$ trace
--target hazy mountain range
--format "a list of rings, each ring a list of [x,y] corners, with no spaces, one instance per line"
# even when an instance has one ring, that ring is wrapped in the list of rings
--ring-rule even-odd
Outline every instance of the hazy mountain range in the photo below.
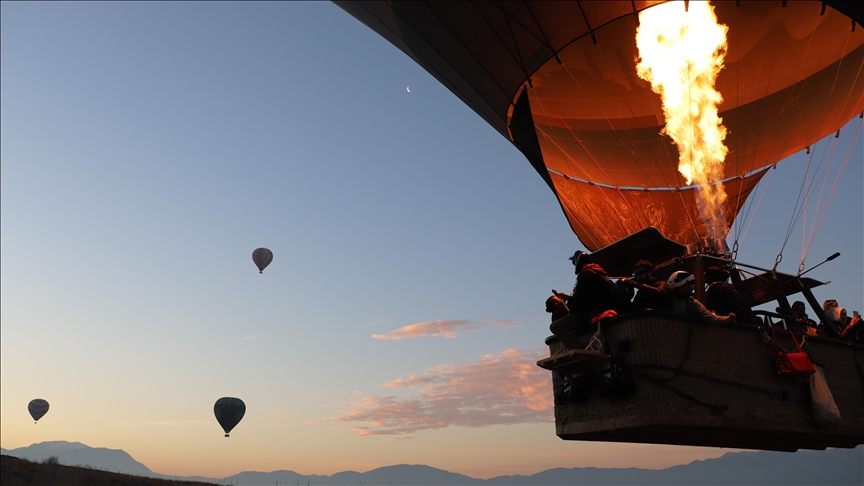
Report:
[[[478,486],[671,485],[864,485],[864,446],[853,449],[831,449],[824,451],[799,451],[795,453],[767,452],[730,452],[719,458],[703,460],[659,470],[632,468],[557,468],[526,476],[520,475],[501,476],[484,480],[423,465],[397,465],[378,468],[363,473],[352,471],[339,472],[332,475],[303,475],[287,470],[268,472],[247,471],[225,478],[209,478],[197,476],[176,477],[155,473],[123,451],[103,448],[93,448],[77,442],[45,442],[11,450],[1,449],[2,454],[38,461],[56,455],[62,465],[88,465],[95,468],[142,476],[203,481],[239,485],[359,486],[392,485],[417,486]]]

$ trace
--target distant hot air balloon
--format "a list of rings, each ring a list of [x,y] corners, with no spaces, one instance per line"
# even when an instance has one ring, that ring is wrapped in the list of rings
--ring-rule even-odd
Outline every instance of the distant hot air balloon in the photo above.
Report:
[[[33,419],[35,423],[47,413],[49,409],[49,404],[46,400],[37,398],[29,402],[28,406],[28,410]]]
[[[259,248],[254,250],[252,256],[253,261],[259,270],[259,273],[263,273],[263,269],[264,269],[272,262],[273,258],[273,253],[269,249],[265,248]]]
[[[230,431],[240,422],[244,415],[246,410],[245,404],[241,399],[232,397],[225,397],[218,399],[214,406],[214,412],[217,420],[225,432],[225,437],[229,437]]]

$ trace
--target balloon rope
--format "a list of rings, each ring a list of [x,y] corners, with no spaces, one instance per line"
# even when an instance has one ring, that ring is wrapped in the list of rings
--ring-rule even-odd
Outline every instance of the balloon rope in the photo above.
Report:
[[[864,123],[859,122],[855,128],[845,152],[828,197],[820,214],[818,220],[815,224],[810,233],[806,248],[802,247],[802,257],[801,264],[803,265],[807,255],[812,248],[819,230],[826,214],[828,207],[834,196],[842,176],[854,151],[861,134],[864,127]]]
[[[812,194],[810,187],[813,187],[824,175],[822,176],[818,177],[814,177],[814,181],[810,183],[809,187],[805,194],[801,208],[799,209],[797,200],[792,213],[789,228],[788,226],[786,236],[780,250],[781,255],[789,240],[794,229],[797,225],[803,214],[805,217],[805,224],[806,222],[806,207]],[[827,99],[831,99],[835,90],[838,76],[843,66],[843,57],[839,60],[837,67]],[[846,41],[844,45],[843,52],[847,52],[852,33],[850,31],[847,35]],[[822,118],[818,131],[816,132],[821,134],[826,122],[825,118]],[[824,160],[824,151],[823,156],[814,173],[814,176],[820,172],[820,168]],[[802,190],[806,183],[806,179],[809,175],[809,159],[805,176],[805,181],[802,181]],[[811,43],[813,38],[815,35],[815,28],[811,34]],[[856,77],[856,81],[861,72],[860,67]],[[848,104],[849,100],[849,96],[848,95],[844,105]],[[802,232],[802,250],[803,252],[804,241]],[[799,191],[799,202],[800,200],[800,189]],[[803,66],[803,61],[800,66]],[[799,73],[801,68],[799,66]],[[787,100],[787,107],[789,102]],[[808,45],[808,52],[809,50],[809,44]]]
[[[774,165],[771,171],[768,175],[768,178],[765,182],[756,204],[752,211],[754,215],[759,206],[768,186],[773,175],[774,171],[776,171],[776,165]],[[748,218],[746,226],[740,236],[741,237],[736,238],[736,242],[743,244],[745,238],[751,224],[754,218]]]

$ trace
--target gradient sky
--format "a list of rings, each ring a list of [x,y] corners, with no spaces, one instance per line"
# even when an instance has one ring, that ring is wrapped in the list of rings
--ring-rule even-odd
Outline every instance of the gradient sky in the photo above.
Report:
[[[543,304],[551,289],[568,290],[575,280],[567,257],[580,247],[553,195],[522,154],[410,58],[331,3],[2,2],[2,143],[0,389],[0,441],[7,450],[51,439],[124,450],[162,474],[224,476],[247,470],[289,469],[304,474],[327,474],[404,463],[425,464],[477,477],[533,473],[553,467],[664,467],[724,454],[724,449],[559,441],[553,432],[550,375],[532,364],[543,355],[549,320]],[[812,167],[831,161],[825,194],[838,179],[834,198],[807,257],[808,268],[838,250],[842,256],[807,275],[833,283],[815,290],[817,299],[835,298],[846,308],[862,310],[862,219],[864,215],[861,120],[857,119],[813,149]],[[763,196],[754,217],[737,223],[741,261],[771,268],[784,241],[807,162],[802,152],[779,164],[754,194]],[[212,404],[221,396],[239,396],[247,403],[247,415],[227,440],[213,417]],[[813,206],[791,234],[778,270],[795,273],[819,208]],[[47,398],[52,410],[35,426],[25,410],[30,398]],[[251,262],[251,251],[263,245],[276,254],[262,276]],[[850,162],[839,179],[835,175],[844,158]]]

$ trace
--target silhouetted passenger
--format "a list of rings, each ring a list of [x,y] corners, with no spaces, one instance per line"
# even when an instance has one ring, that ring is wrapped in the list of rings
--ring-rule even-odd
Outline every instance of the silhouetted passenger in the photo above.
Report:
[[[604,269],[591,261],[590,257],[586,252],[578,251],[569,260],[573,263],[577,279],[571,296],[552,290],[559,297],[564,299],[569,309],[568,315],[553,322],[550,326],[550,330],[568,349],[577,349],[583,346],[573,333],[591,329],[591,320],[599,314],[605,311],[614,309],[615,301],[613,286]]]
[[[551,320],[553,322],[565,316],[570,312],[564,300],[556,295],[553,295],[546,300],[546,312],[551,314]],[[552,293],[555,293],[554,288]]]
[[[705,274],[705,278],[708,285],[706,290],[705,307],[720,316],[726,316],[734,313],[738,316],[738,320],[744,322],[756,322],[752,312],[739,292],[728,281],[730,274],[728,270],[719,266],[713,266],[708,268]]]
[[[864,344],[864,324],[862,324],[862,318],[856,311],[847,325],[842,331],[841,335],[845,340],[854,342],[860,344]]]
[[[733,312],[727,316],[719,316],[709,310],[700,302],[693,297],[692,294],[696,286],[695,277],[689,273],[684,271],[677,271],[670,276],[667,282],[672,291],[673,296],[672,305],[672,311],[695,315],[705,322],[718,323],[730,323],[735,321],[736,316]]]
[[[645,260],[641,260],[634,265],[633,278],[624,280],[626,284],[638,289],[637,293],[633,300],[633,310],[645,310],[650,309],[667,311],[672,309],[672,292],[667,282],[653,277],[654,265],[649,261]]]
[[[823,310],[827,318],[827,322],[821,322],[821,326],[825,335],[833,338],[842,339],[842,331],[846,324],[847,318],[846,310],[838,305],[837,301],[833,299],[828,299],[823,304]]]
[[[791,309],[794,317],[802,331],[810,336],[814,336],[818,334],[818,326],[816,322],[809,318],[806,312],[806,307],[804,303],[800,301],[797,301],[792,304]]]

